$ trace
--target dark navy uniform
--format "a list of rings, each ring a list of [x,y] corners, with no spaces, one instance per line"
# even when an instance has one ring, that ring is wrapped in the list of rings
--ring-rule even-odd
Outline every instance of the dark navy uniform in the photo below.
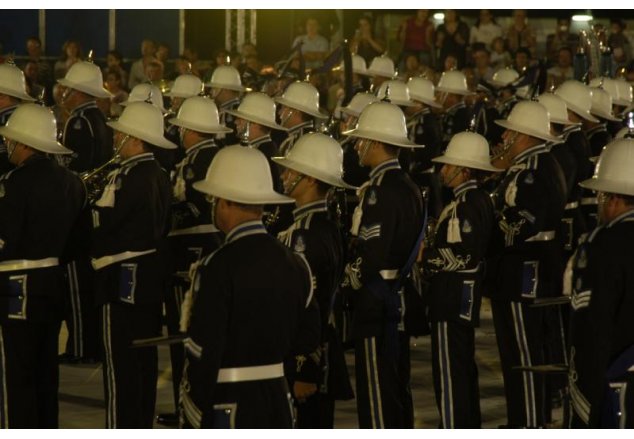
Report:
[[[455,199],[443,211],[438,222],[433,247],[423,249],[423,268],[431,275],[429,292],[430,296],[430,314],[432,325],[432,366],[436,398],[443,428],[479,428],[481,424],[477,367],[475,361],[475,339],[474,328],[478,326],[483,275],[483,260],[494,225],[495,216],[490,197],[486,192],[478,188],[475,180],[470,180],[453,189]]]
[[[346,266],[346,278],[343,285],[349,284],[352,288],[350,292],[353,308],[352,335],[355,340],[355,365],[358,415],[360,428],[413,428],[413,412],[410,386],[409,353],[409,338],[403,320],[403,294],[392,290],[394,282],[410,256],[423,225],[423,206],[420,192],[400,166],[397,159],[390,159],[375,167],[370,174],[370,180],[359,189],[361,201],[354,214],[352,223],[353,247]]]
[[[219,247],[223,239],[222,234],[211,222],[210,203],[206,200],[204,194],[193,189],[193,182],[204,179],[208,168],[218,149],[214,141],[209,139],[192,146],[185,151],[185,157],[177,166],[172,178],[173,192],[173,202],[171,212],[171,229],[168,238],[171,259],[170,263],[172,278],[166,291],[165,308],[168,335],[178,334],[181,310],[185,292],[189,289],[190,280],[189,275],[190,266]],[[178,393],[184,361],[184,351],[182,345],[173,343],[170,347],[175,404],[178,408]]]
[[[443,141],[442,132],[440,121],[437,115],[431,112],[432,111],[427,106],[423,110],[412,117],[408,123],[409,139],[416,144],[425,145],[425,148],[413,148],[409,150],[401,151],[399,159],[408,152],[412,157],[410,163],[409,174],[413,181],[422,189],[426,192],[427,196],[429,215],[437,219],[442,209],[441,184],[438,174],[434,172],[434,165],[431,160],[440,155]]]
[[[38,153],[32,156],[16,168],[0,177],[0,428],[58,428],[58,339],[61,322],[63,318],[65,287],[61,260],[72,228],[85,202],[85,190],[80,179],[52,160]]]
[[[492,252],[495,256],[488,261],[489,292],[504,378],[508,422],[509,426],[539,427],[544,423],[544,397],[540,377],[530,372],[520,372],[512,369],[517,366],[529,366],[543,364],[544,314],[541,308],[532,308],[527,305],[535,299],[559,294],[558,287],[563,272],[559,245],[555,238],[566,202],[566,189],[563,174],[555,158],[541,144],[529,148],[516,156],[498,188],[492,195],[499,218],[492,243]]]
[[[603,226],[598,227],[581,242],[573,259],[570,338],[570,364],[569,379],[571,410],[571,426],[578,428],[605,428],[626,427],[631,420],[626,419],[634,414],[622,405],[631,397],[632,389],[622,385],[628,382],[627,372],[634,364],[634,274],[632,270],[634,263],[634,255],[631,244],[634,240],[634,211],[630,210]]]
[[[286,135],[279,142],[279,150],[281,156],[285,156],[292,147],[297,140],[306,133],[313,132],[315,128],[314,122],[312,119],[308,121],[289,128],[288,132],[279,131],[279,133]]]
[[[240,99],[238,97],[218,106],[220,124],[225,126],[233,130],[231,133],[220,133],[215,136],[222,146],[228,146],[238,144],[239,140],[237,136],[235,120],[235,116],[226,112],[228,110],[232,111],[237,109],[240,103]]]
[[[166,231],[171,197],[171,189],[168,175],[161,169],[151,153],[144,153],[124,160],[116,171],[112,174],[101,198],[93,209],[93,266],[95,270],[96,304],[100,306],[104,355],[103,374],[106,404],[106,427],[111,428],[151,428],[153,424],[157,374],[157,347],[129,349],[133,340],[159,336],[161,332],[161,307],[166,267],[159,254]]]
[[[4,144],[4,139],[0,136],[0,175],[4,174],[14,168],[14,167],[9,161],[6,148]],[[6,125],[6,123],[17,107],[17,105],[13,106],[7,107],[0,110],[0,127]]]
[[[469,127],[470,119],[470,112],[465,103],[462,100],[446,110],[442,115],[443,143],[442,151],[444,152],[444,150],[453,136],[457,133],[466,131]]]
[[[62,143],[73,152],[67,167],[76,172],[89,171],[98,167],[108,161],[113,155],[113,138],[112,129],[106,125],[106,121],[104,115],[98,108],[95,102],[88,102],[73,109],[64,128]]]
[[[185,368],[181,385],[181,425],[199,428],[290,428],[293,424],[292,401],[283,370],[283,361],[290,355],[316,349],[319,343],[319,319],[313,320],[313,339],[305,338],[303,347],[295,345],[298,331],[308,307],[315,307],[310,271],[305,261],[267,233],[261,221],[250,221],[241,224],[228,233],[225,244],[218,250],[202,260],[194,276],[190,325],[185,342],[186,355]]]
[[[316,282],[314,294],[319,308],[321,327],[322,328],[320,346],[316,351],[303,353],[295,357],[295,361],[291,362],[292,370],[288,376],[290,382],[299,381],[317,384],[318,391],[304,402],[297,404],[297,427],[302,428],[334,428],[334,399],[351,399],[350,385],[340,340],[336,339],[334,328],[329,323],[331,304],[342,277],[344,265],[344,252],[341,234],[336,224],[329,219],[326,200],[319,200],[293,210],[294,222],[290,228],[278,235],[278,239],[294,251],[305,256]]]
[[[607,127],[607,123],[604,122],[597,125],[587,130],[585,134],[588,139],[590,145],[591,155],[593,157],[598,157],[600,154],[604,146],[611,142],[613,140],[613,136],[608,132]]]
[[[577,164],[577,181],[582,181],[592,177],[594,169],[594,164],[590,159],[593,155],[590,144],[586,135],[579,125],[566,128],[563,133],[566,144],[574,156]],[[572,189],[571,199],[579,199],[580,208],[586,228],[582,231],[591,230],[596,226],[596,209],[597,203],[595,194],[592,191],[584,189],[575,184]]]

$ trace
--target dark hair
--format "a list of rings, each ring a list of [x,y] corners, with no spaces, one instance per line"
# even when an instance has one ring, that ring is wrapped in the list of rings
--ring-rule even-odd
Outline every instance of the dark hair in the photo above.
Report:
[[[497,24],[497,23],[494,16],[493,12],[491,10],[487,10],[491,16],[491,22],[495,24]],[[475,23],[475,27],[479,28],[480,26],[480,20],[479,15]]]
[[[159,42],[157,46],[157,48],[164,47],[168,49],[169,52],[170,48],[170,47],[168,43],[166,42]]]
[[[564,47],[559,48],[558,53],[564,51],[569,53],[571,57],[573,56],[573,52],[571,48],[567,46],[562,46]]]
[[[108,55],[111,55],[119,61],[121,62],[123,59],[122,55],[119,51],[115,50],[110,50],[108,53]]]
[[[530,60],[531,56],[531,53],[529,49],[525,47],[519,47],[515,53],[515,57],[516,56],[521,53],[525,54]]]
[[[82,49],[81,44],[76,40],[70,39],[65,41],[62,47],[62,52],[60,58],[63,61],[67,60],[67,56],[66,51],[68,47],[72,44],[75,44],[77,48],[77,56],[80,60],[82,57]]]
[[[118,80],[120,83],[122,80],[121,75],[119,71],[112,69],[108,69],[106,73],[106,79],[108,75],[113,75],[117,81]]]
[[[37,42],[40,47],[41,47],[41,41],[39,37],[35,36],[29,36],[26,41],[33,41]]]

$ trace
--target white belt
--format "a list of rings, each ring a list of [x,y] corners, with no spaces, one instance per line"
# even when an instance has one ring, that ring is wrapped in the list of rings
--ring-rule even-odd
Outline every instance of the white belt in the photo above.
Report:
[[[51,267],[60,265],[58,258],[53,257],[49,258],[35,260],[12,260],[4,261],[0,262],[0,272],[7,272]]]
[[[205,234],[214,233],[219,231],[214,225],[210,224],[204,224],[187,228],[174,230],[169,233],[167,237],[185,235],[201,234]]]
[[[555,237],[555,231],[542,231],[533,236],[529,238],[527,238],[525,242],[546,241],[550,241],[554,239]]]
[[[389,270],[380,270],[379,273],[381,277],[385,280],[394,280],[398,279],[399,275],[399,270],[397,269],[393,269]]]
[[[581,205],[594,205],[598,204],[597,199],[596,197],[583,197],[585,198],[581,198]]]
[[[579,206],[579,202],[575,201],[576,202],[571,202],[566,204],[565,206],[565,210],[571,210],[575,209]]]
[[[217,380],[218,383],[253,381],[279,378],[284,376],[284,370],[282,362],[277,364],[259,366],[232,368],[224,368],[219,370]]]
[[[94,259],[90,260],[92,265],[95,270],[98,270],[112,264],[144,255],[156,252],[156,249],[152,249],[145,251],[128,251],[113,255],[109,255]]]

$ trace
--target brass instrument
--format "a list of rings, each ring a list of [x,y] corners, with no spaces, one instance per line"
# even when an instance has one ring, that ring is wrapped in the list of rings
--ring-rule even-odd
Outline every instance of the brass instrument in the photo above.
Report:
[[[86,188],[86,194],[88,202],[92,205],[99,199],[105,187],[108,183],[108,176],[120,159],[120,155],[114,155],[109,161],[91,171],[83,172],[80,176]]]

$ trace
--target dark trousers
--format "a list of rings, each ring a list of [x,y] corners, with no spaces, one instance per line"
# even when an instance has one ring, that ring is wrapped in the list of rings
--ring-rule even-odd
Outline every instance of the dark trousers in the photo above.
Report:
[[[58,428],[58,393],[59,375],[57,353],[58,355],[58,338],[61,322],[43,323],[16,320],[0,324],[0,428]]]
[[[531,372],[523,372],[513,368],[519,366],[532,366],[544,364],[544,327],[543,308],[531,308],[526,303],[491,300],[493,318],[503,375],[507,412],[508,427],[523,427],[534,428],[544,426],[544,384],[542,376]]]
[[[66,297],[66,324],[68,331],[68,338],[66,346],[66,353],[76,357],[95,359],[99,357],[99,311],[95,304],[93,287],[94,277],[94,272],[89,262],[87,255],[85,258],[71,262],[66,267],[66,275],[68,283],[68,293]]]
[[[358,419],[360,428],[413,428],[413,405],[410,384],[410,363],[409,336],[399,331],[399,349],[398,358],[387,354],[383,337],[373,337],[357,340],[355,347],[355,366]]]
[[[322,429],[330,429],[334,428],[334,413],[335,401],[333,397],[327,394],[317,392],[308,398],[303,402],[296,403],[296,428]]]
[[[440,428],[481,428],[481,423],[478,377],[477,366],[475,362],[475,341],[474,328],[470,325],[453,321],[432,322],[432,370],[436,400],[440,415]]]
[[[188,287],[188,283],[179,280],[174,283],[173,287],[166,292],[165,303],[165,311],[167,331],[169,335],[175,335],[180,334],[180,319],[181,309],[185,294]],[[182,377],[185,357],[185,351],[182,343],[170,344],[170,354],[172,374],[173,391],[175,410],[178,411],[179,388]]]
[[[157,347],[131,348],[132,340],[159,336],[161,332],[161,313],[160,304],[134,305],[119,303],[108,303],[102,306],[102,312],[103,350],[104,354],[103,363],[104,392],[106,405],[106,428],[152,428],[154,415],[158,369]]]

